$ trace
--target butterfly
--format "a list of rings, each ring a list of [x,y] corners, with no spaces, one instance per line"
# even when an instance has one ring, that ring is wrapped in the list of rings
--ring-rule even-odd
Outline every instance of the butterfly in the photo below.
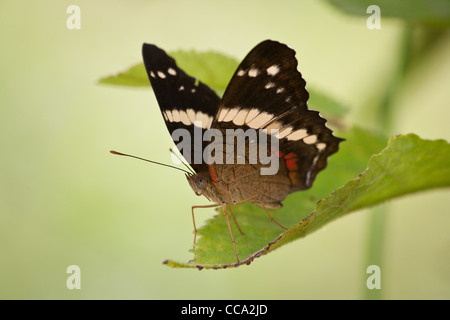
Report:
[[[239,258],[228,215],[230,214],[241,232],[230,206],[246,202],[250,202],[264,209],[271,219],[282,228],[287,229],[273,219],[268,210],[281,208],[283,200],[291,193],[310,188],[318,172],[326,167],[328,157],[338,151],[339,144],[343,139],[335,137],[330,129],[325,126],[326,120],[316,111],[309,110],[307,106],[309,95],[305,87],[306,83],[297,69],[295,51],[286,45],[276,41],[266,40],[255,46],[239,65],[221,98],[208,86],[187,74],[177,66],[176,61],[163,50],[152,44],[143,44],[142,51],[144,64],[163,117],[169,132],[176,143],[177,133],[182,132],[203,137],[209,132],[221,133],[226,138],[207,141],[191,138],[187,143],[196,153],[183,152],[183,156],[192,169],[186,176],[189,184],[197,196],[203,195],[213,203],[209,205],[192,206],[191,210],[194,227],[194,250],[197,233],[194,216],[194,209],[209,207],[222,207],[227,223],[235,255],[239,263]],[[226,151],[230,146],[237,147],[237,140],[230,139],[230,132],[237,132],[240,128],[242,132],[262,132],[268,142],[265,154],[275,162],[277,170],[272,174],[262,174],[262,169],[270,166],[257,157],[250,163],[250,146],[258,136],[244,136],[245,145],[233,154]],[[216,147],[208,156],[216,159],[233,161],[211,161],[204,153],[211,146]]]

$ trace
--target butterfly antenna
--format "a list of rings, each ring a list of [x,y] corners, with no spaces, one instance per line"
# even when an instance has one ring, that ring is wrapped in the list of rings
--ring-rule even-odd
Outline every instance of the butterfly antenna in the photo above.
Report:
[[[175,155],[181,163],[183,163],[190,172],[195,175],[196,174],[191,167],[190,167],[181,159],[177,153],[176,154],[172,148],[169,149],[171,153]]]
[[[179,170],[186,173],[190,175],[192,173],[188,171],[181,168],[158,162],[146,159],[128,154],[123,153],[112,150],[110,150],[110,153],[117,155],[129,157],[145,161],[155,164],[163,166],[168,167]]]

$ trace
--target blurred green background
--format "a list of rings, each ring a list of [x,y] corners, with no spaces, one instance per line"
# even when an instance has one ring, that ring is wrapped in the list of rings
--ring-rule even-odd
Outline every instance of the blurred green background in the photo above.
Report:
[[[254,45],[269,38],[286,43],[296,50],[300,69],[308,84],[345,103],[350,110],[345,122],[363,127],[378,128],[370,107],[382,96],[396,66],[396,58],[405,24],[399,20],[382,17],[380,30],[368,30],[365,17],[347,15],[325,2],[313,0],[297,1],[138,1],[4,1],[0,1],[0,111],[0,298],[5,299],[314,299],[362,299],[367,297],[366,278],[368,225],[373,212],[361,211],[332,223],[311,235],[254,261],[252,265],[221,271],[172,269],[160,263],[168,257],[182,262],[191,259],[192,230],[190,205],[207,203],[206,199],[195,196],[181,173],[146,163],[117,157],[107,153],[113,149],[169,163],[171,143],[152,90],[123,88],[96,84],[98,79],[125,69],[141,61],[140,49],[143,42],[153,43],[167,50],[188,49],[219,51],[241,60]],[[448,190],[437,190],[406,197],[390,202],[384,233],[384,262],[381,272],[382,297],[387,299],[450,298],[450,199]],[[412,69],[394,100],[395,110],[388,134],[415,133],[426,139],[450,138],[450,89],[450,36],[448,31]],[[72,3],[81,8],[81,30],[68,30],[66,9]],[[81,267],[81,290],[68,290],[66,268],[73,264]],[[215,211],[206,209],[197,215],[198,226]]]

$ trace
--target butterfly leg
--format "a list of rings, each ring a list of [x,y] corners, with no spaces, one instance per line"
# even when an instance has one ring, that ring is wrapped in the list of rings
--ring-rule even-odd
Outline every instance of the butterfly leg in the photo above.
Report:
[[[275,222],[277,225],[286,230],[288,230],[289,229],[283,226],[279,223],[272,217],[267,209],[261,201],[261,205],[264,210],[265,210],[271,221]],[[258,195],[254,195],[250,197],[239,201],[233,204],[235,204],[235,205],[243,203],[251,200],[255,198],[259,200],[259,196]]]
[[[272,217],[267,209],[264,205],[264,204],[261,203],[262,206],[264,210],[265,210],[271,221],[275,222],[276,224],[285,230],[287,230],[289,229],[285,227],[278,222]]]
[[[209,208],[221,206],[221,204],[213,203],[215,204],[206,205],[202,205],[192,206],[191,209],[193,223],[194,229],[194,235],[193,248],[195,252],[195,247],[197,234],[197,230],[195,220],[194,213],[194,209],[201,208]]]
[[[236,258],[238,263],[240,262],[236,249],[236,246],[234,238],[232,232],[229,220],[226,209],[226,204],[222,204],[222,206],[223,212],[226,218],[227,223],[229,231],[233,245],[234,250]]]
[[[232,211],[230,206],[228,206],[228,210],[229,210],[234,221],[238,229],[242,236],[243,234],[244,236],[244,234],[239,225],[236,218],[235,217]]]

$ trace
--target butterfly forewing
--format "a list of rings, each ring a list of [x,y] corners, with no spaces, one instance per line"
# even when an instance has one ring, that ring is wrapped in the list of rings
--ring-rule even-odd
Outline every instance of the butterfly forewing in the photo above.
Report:
[[[142,48],[143,58],[148,77],[152,86],[169,132],[173,136],[174,131],[178,129],[186,129],[189,133],[191,138],[191,151],[197,150],[201,152],[204,146],[201,142],[201,137],[206,129],[210,128],[215,115],[219,106],[220,99],[215,92],[203,83],[188,75],[181,69],[177,65],[174,59],[166,54],[163,50],[152,44],[144,44]],[[201,158],[194,161],[194,153],[190,151],[190,157],[186,157],[186,153],[182,152],[186,159],[196,172],[208,170]],[[194,130],[199,131],[200,139],[194,139]]]
[[[259,124],[263,118],[259,119],[255,119],[258,114],[266,112],[276,116],[288,110],[292,105],[296,105],[300,109],[306,110],[306,105],[309,95],[305,88],[306,84],[297,70],[297,62],[294,51],[285,45],[275,41],[266,40],[251,50],[241,63],[232,78],[226,90],[222,100],[221,107],[215,120],[218,121],[231,117],[227,110],[233,110],[250,109],[250,112],[244,123],[249,122],[254,118],[254,122]],[[237,119],[241,119],[238,115]]]

